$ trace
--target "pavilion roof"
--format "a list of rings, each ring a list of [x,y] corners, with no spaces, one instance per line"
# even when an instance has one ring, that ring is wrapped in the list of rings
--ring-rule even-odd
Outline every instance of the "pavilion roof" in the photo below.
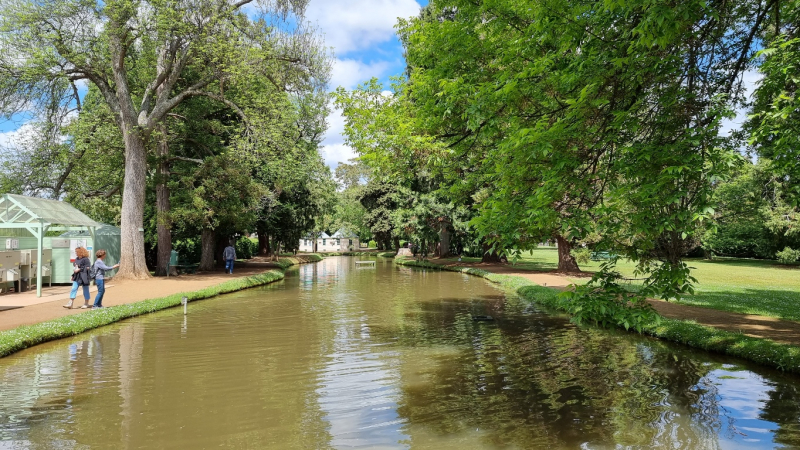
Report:
[[[37,198],[14,194],[5,194],[0,197],[0,223],[7,224],[18,224],[22,228],[43,222],[50,225],[54,224],[70,226],[77,226],[98,227],[102,225],[89,217],[68,203],[60,201]]]

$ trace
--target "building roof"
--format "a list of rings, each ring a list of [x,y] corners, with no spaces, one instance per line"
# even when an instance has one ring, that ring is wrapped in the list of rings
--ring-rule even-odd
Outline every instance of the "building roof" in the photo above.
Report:
[[[121,229],[117,227],[111,225],[105,224],[100,224],[102,225],[95,230],[95,236],[121,236]],[[75,230],[62,233],[59,237],[77,237],[90,236],[90,233],[86,230]]]
[[[344,228],[338,230],[330,237],[334,238],[343,239],[350,239],[357,238],[358,236],[350,231]]]
[[[18,224],[22,227],[29,226],[39,223],[73,226],[99,227],[101,224],[93,220],[67,202],[37,198],[13,194],[5,194],[0,197],[0,223],[11,224]]]
[[[302,238],[304,240],[324,239],[328,239],[332,237],[323,232],[320,236],[316,236],[316,237],[311,234],[309,234]]]

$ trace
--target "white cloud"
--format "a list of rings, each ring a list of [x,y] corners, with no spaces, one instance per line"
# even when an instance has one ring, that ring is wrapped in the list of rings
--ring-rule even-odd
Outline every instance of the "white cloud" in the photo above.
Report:
[[[9,150],[19,145],[26,140],[30,138],[35,131],[33,126],[29,121],[13,131],[0,132],[0,150]]]
[[[324,139],[324,145],[330,145],[343,143],[343,138],[342,134],[345,126],[345,120],[342,113],[342,110],[334,107],[327,118],[328,126]]]
[[[326,133],[325,138],[320,149],[320,153],[324,160],[326,165],[333,169],[337,167],[340,162],[344,163],[357,156],[354,150],[345,144],[342,134],[344,130],[345,120],[340,109],[333,108],[328,118],[329,127]]]
[[[342,143],[337,144],[324,145],[320,148],[320,152],[324,160],[326,165],[333,169],[337,167],[340,162],[345,162],[357,156],[352,148]]]
[[[367,81],[373,77],[381,78],[391,66],[390,62],[386,61],[379,61],[371,63],[365,63],[359,60],[351,59],[336,59],[332,69],[330,85],[331,89],[335,89],[340,86],[350,89],[355,87],[362,82]]]
[[[736,116],[732,119],[724,119],[721,123],[719,134],[722,136],[728,136],[732,133],[740,129],[747,119],[748,112],[749,112],[747,108],[741,108],[736,111]],[[750,70],[743,73],[742,78],[743,87],[748,100],[752,100],[752,97],[758,84],[763,77],[761,73],[756,70]]]
[[[394,26],[399,16],[405,18],[417,15],[420,10],[420,5],[414,0],[312,0],[307,8],[306,15],[308,20],[318,25],[325,36],[326,45],[333,47],[337,55],[343,55],[350,52],[369,48],[374,45],[389,41],[395,35]]]

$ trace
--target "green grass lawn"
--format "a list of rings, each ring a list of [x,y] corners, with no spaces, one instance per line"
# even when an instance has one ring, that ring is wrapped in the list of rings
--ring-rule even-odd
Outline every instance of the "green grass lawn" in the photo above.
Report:
[[[698,281],[695,295],[682,298],[679,303],[735,312],[762,315],[800,321],[800,266],[782,266],[773,261],[729,258],[720,258],[712,261],[697,259],[688,260],[693,275]],[[547,271],[557,268],[557,249],[543,247],[524,254],[515,264],[521,269]],[[628,261],[620,261],[617,268],[626,277],[633,277],[634,264]],[[599,269],[601,262],[592,262],[581,267],[585,271],[592,272]],[[575,278],[575,283],[585,283],[589,279]],[[635,289],[635,281],[631,287]]]

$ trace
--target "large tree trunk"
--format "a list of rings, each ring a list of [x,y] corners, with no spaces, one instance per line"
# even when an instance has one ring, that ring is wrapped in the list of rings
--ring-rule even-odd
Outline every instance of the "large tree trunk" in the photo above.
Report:
[[[168,183],[170,172],[170,166],[168,162],[169,148],[167,137],[167,127],[163,124],[159,126],[160,137],[157,151],[159,159],[156,189],[157,215],[157,262],[155,276],[166,276],[168,270],[170,255],[172,250],[171,233],[171,225],[168,216],[171,208],[170,201],[170,193]]]
[[[214,263],[215,255],[215,245],[216,235],[215,231],[203,228],[201,235],[201,259],[199,269],[205,271],[211,271],[215,269]]]
[[[258,251],[259,255],[264,256],[269,256],[269,247],[270,249],[268,237],[265,232],[257,232],[258,240]]]
[[[483,253],[481,263],[501,263],[501,258],[500,253],[492,249],[491,245],[486,243],[482,244]]]
[[[439,233],[439,244],[437,253],[440,258],[446,258],[450,256],[450,234],[446,227],[443,227]]]
[[[393,239],[394,249],[395,251],[399,250],[400,246],[400,238],[396,236],[394,236]]]
[[[555,236],[558,248],[558,271],[568,273],[580,272],[581,271],[576,260],[571,254],[571,245],[569,241],[560,235]]]
[[[123,121],[122,129],[125,146],[125,169],[121,216],[121,246],[120,269],[115,278],[126,279],[146,279],[150,277],[149,271],[146,264],[143,225],[147,165],[145,144],[136,127]]]
[[[224,255],[224,249],[232,240],[226,236],[220,235],[216,236],[215,254],[216,266],[219,268],[224,268],[225,264]],[[235,245],[235,243],[232,244]]]

